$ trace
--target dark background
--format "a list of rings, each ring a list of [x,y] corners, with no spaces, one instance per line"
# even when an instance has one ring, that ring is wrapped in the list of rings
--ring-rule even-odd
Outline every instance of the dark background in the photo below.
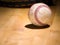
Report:
[[[41,3],[41,2],[45,3],[50,6],[52,6],[56,5],[56,0],[0,0],[0,7],[29,7],[35,3]]]

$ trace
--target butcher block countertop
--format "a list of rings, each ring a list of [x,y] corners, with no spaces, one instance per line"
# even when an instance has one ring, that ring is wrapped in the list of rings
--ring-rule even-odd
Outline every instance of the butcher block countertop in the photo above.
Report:
[[[59,8],[55,6],[50,7],[52,8],[54,17],[52,24],[50,27],[41,28],[34,26],[36,27],[33,26],[28,18],[28,14],[29,8],[12,8],[0,7],[0,45],[60,45],[60,17]]]

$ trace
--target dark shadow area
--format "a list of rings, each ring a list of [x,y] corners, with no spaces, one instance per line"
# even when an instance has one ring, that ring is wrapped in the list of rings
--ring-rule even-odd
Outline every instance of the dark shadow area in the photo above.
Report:
[[[50,25],[41,26],[37,26],[32,24],[25,25],[26,28],[35,29],[44,29],[50,27]]]

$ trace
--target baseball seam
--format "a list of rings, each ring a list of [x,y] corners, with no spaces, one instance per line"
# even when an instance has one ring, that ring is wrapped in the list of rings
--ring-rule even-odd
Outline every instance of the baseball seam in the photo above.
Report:
[[[36,22],[39,24],[43,25],[47,25],[45,24],[38,19],[37,14],[38,10],[43,7],[45,7],[49,8],[49,7],[45,5],[41,5],[37,7],[34,13]]]

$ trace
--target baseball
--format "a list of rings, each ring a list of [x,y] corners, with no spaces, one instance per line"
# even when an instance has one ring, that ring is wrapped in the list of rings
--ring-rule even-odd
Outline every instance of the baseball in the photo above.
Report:
[[[49,6],[43,3],[35,3],[37,4],[33,4],[30,9],[28,13],[28,17],[31,22],[35,25],[39,26],[43,26],[49,24],[50,19],[52,15],[52,12]]]

